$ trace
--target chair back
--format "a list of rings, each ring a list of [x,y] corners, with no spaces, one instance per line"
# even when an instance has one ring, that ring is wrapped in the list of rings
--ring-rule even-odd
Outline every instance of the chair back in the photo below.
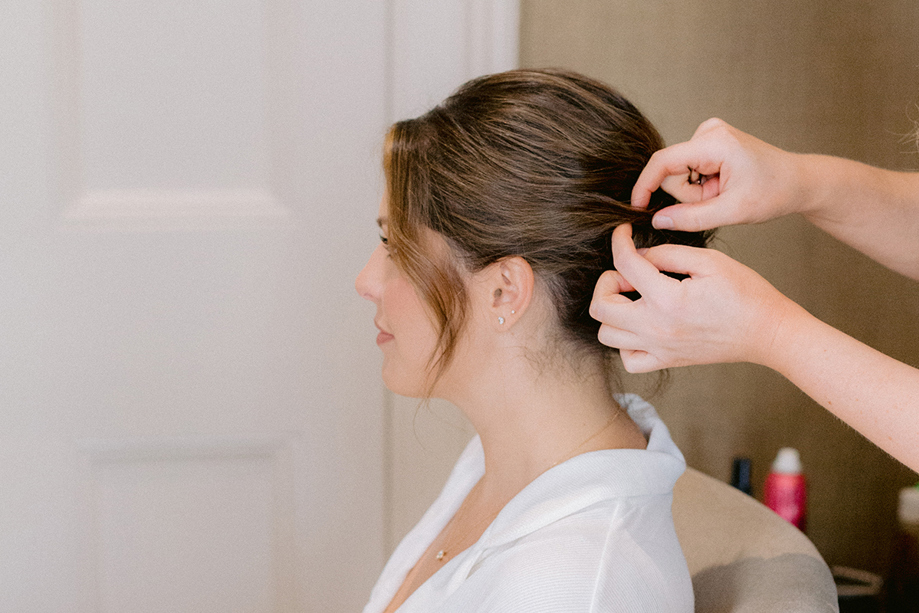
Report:
[[[697,613],[833,613],[839,611],[835,584],[829,569],[814,546],[804,534],[759,502],[728,485],[689,467],[674,488],[673,515],[677,533],[692,577]]]

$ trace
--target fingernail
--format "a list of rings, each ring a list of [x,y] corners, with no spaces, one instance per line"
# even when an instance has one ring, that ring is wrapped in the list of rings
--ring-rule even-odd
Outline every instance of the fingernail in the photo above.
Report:
[[[649,251],[649,248],[639,248],[641,249],[637,249],[637,253],[643,256]]]
[[[674,222],[670,217],[658,215],[652,218],[652,226],[657,229],[669,230],[674,228]]]

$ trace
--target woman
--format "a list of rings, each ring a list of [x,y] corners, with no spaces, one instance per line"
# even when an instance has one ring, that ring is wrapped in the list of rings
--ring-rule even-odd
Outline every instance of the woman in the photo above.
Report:
[[[440,497],[392,555],[364,611],[691,611],[693,590],[670,517],[672,487],[686,465],[653,409],[635,396],[614,396],[610,374],[611,350],[597,342],[598,323],[587,313],[594,286],[603,272],[612,267],[609,238],[615,227],[632,222],[639,247],[673,241],[703,247],[706,234],[657,231],[650,226],[652,212],[675,201],[663,192],[655,194],[648,212],[631,209],[626,202],[641,169],[662,143],[654,128],[629,102],[604,85],[570,72],[514,71],[473,80],[425,116],[395,124],[388,135],[384,164],[388,191],[380,206],[381,243],[356,281],[358,293],[376,304],[384,382],[395,393],[420,398],[443,397],[462,409],[478,433],[461,456]]]

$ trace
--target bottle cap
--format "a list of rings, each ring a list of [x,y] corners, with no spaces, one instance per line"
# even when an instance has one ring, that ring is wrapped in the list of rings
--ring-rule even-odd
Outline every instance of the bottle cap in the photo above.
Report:
[[[802,468],[799,453],[796,449],[788,447],[782,447],[779,451],[772,465],[771,469],[773,473],[788,474],[801,474]]]
[[[899,494],[898,517],[900,522],[910,524],[919,523],[919,485],[913,487],[909,487],[901,489]]]

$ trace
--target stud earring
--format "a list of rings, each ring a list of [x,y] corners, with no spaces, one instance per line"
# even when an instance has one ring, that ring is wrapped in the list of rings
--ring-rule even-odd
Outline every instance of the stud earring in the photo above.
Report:
[[[516,312],[517,311],[513,310],[512,309],[511,314],[515,314]]]
[[[503,325],[505,322],[505,321],[504,317],[500,317],[499,315],[498,321],[499,325]]]

